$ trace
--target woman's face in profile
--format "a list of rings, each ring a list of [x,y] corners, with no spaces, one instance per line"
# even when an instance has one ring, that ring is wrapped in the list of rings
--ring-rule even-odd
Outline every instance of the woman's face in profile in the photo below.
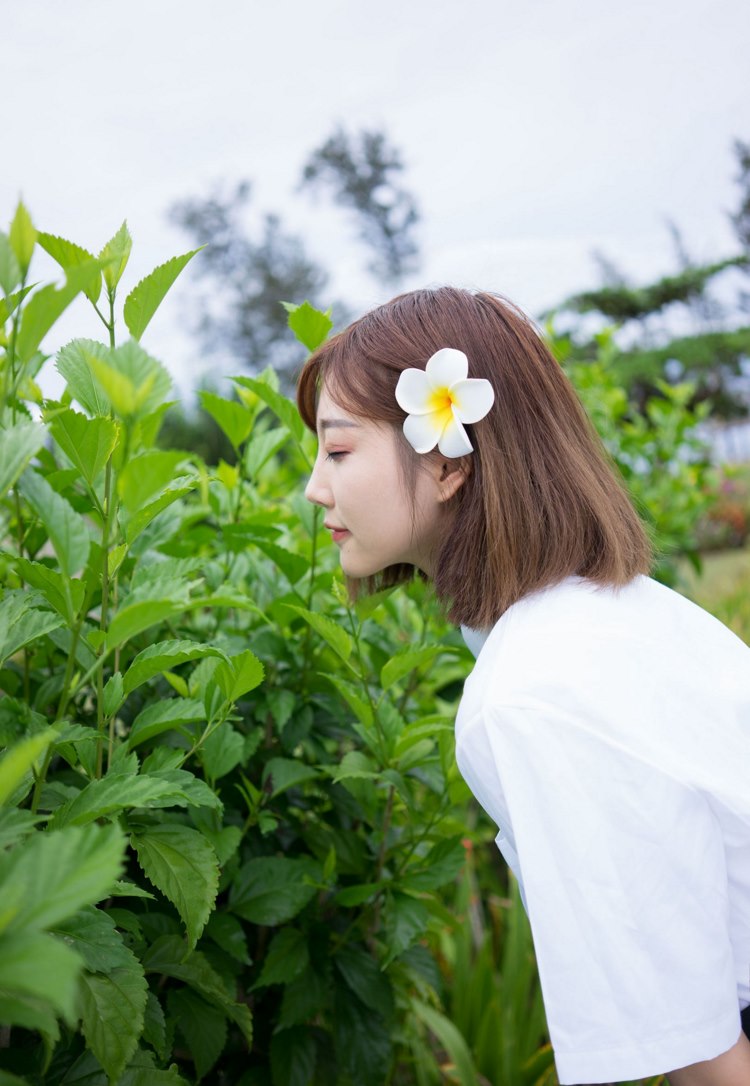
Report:
[[[340,549],[342,570],[351,578],[365,578],[395,564],[405,563],[417,566],[429,575],[432,571],[432,559],[444,524],[445,510],[435,469],[426,463],[419,468],[414,495],[407,494],[403,480],[397,438],[392,425],[351,415],[335,402],[324,385],[317,409],[318,454],[305,493],[308,500],[324,507],[326,525]]]

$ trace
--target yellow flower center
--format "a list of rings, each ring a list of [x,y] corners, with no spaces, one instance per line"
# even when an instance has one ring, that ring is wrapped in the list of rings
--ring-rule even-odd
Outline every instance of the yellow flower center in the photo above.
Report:
[[[444,386],[431,392],[428,400],[430,413],[435,413],[438,417],[438,423],[442,429],[452,418],[452,408],[456,400],[455,396],[447,386]]]

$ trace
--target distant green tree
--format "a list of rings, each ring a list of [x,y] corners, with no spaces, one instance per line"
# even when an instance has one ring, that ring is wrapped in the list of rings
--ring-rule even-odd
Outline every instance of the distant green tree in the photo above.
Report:
[[[742,372],[743,361],[750,353],[750,327],[728,328],[726,310],[708,290],[716,276],[732,268],[746,269],[750,260],[750,250],[709,264],[698,264],[688,252],[678,227],[668,220],[678,264],[677,272],[646,284],[634,285],[607,256],[594,252],[604,282],[601,287],[572,295],[541,316],[546,320],[559,313],[582,315],[595,314],[631,332],[632,346],[620,350],[613,368],[639,409],[643,412],[649,399],[663,396],[657,384],[661,380],[687,380],[695,383],[696,390],[692,404],[708,400],[714,414],[724,418],[744,417],[749,413],[746,397],[737,393],[737,378]],[[676,337],[669,334],[662,318],[676,307],[692,315],[693,333]],[[580,359],[593,358],[598,348],[595,337],[576,341],[576,354]]]
[[[750,143],[744,143],[738,140],[734,143],[734,149],[739,169],[736,181],[740,188],[739,200],[737,209],[730,217],[738,242],[746,254],[750,259]],[[740,295],[740,304],[743,311],[750,312],[750,292],[744,291]],[[745,268],[746,274],[750,274],[750,264]]]
[[[407,274],[419,269],[419,249],[413,233],[420,217],[416,201],[412,194],[396,183],[404,168],[399,151],[389,144],[386,135],[380,131],[362,131],[352,136],[339,128],[312,153],[304,167],[300,187],[320,188],[327,187],[333,194],[335,202],[354,211],[360,238],[375,254],[368,267],[374,276],[388,285],[396,284]]]
[[[328,273],[307,254],[302,240],[284,230],[279,215],[266,213],[261,219],[258,239],[249,236],[244,214],[251,192],[251,183],[243,179],[227,194],[219,188],[207,197],[193,197],[173,203],[168,212],[170,220],[186,231],[197,245],[206,245],[194,273],[206,287],[189,303],[194,315],[192,325],[207,353],[235,357],[235,371],[259,372],[269,364],[289,382],[294,372],[305,359],[287,326],[287,313],[281,303],[286,300],[298,303],[307,300],[318,307],[329,279]],[[336,306],[339,318],[345,315],[344,306]]]

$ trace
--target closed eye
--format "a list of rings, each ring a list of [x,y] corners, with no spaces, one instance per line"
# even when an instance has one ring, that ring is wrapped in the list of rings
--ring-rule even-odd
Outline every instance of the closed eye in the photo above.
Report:
[[[328,460],[334,461],[343,456],[347,454],[343,451],[337,451],[333,452],[329,452],[326,457],[327,461]]]

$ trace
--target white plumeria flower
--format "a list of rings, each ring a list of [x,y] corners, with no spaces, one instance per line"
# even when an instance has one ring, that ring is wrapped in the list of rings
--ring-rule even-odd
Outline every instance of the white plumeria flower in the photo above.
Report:
[[[494,389],[487,379],[468,379],[468,360],[465,352],[452,348],[442,348],[430,357],[424,370],[413,368],[406,369],[400,375],[395,392],[398,404],[407,414],[403,427],[404,435],[418,454],[428,453],[437,445],[442,455],[453,458],[470,453],[473,449],[463,425],[474,423],[485,417],[494,403]]]

